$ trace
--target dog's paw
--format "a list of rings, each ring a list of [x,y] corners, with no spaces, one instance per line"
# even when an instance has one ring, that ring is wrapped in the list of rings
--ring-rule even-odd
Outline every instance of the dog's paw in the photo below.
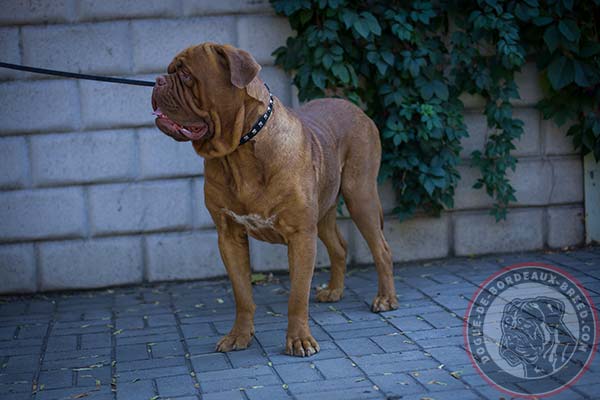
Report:
[[[307,357],[315,354],[320,351],[319,345],[315,339],[310,335],[304,337],[298,338],[286,337],[286,354],[294,356]]]
[[[377,295],[373,301],[371,308],[371,311],[376,313],[381,312],[390,311],[399,308],[399,303],[394,293],[393,295]]]
[[[230,333],[222,337],[216,345],[215,350],[219,352],[227,352],[235,350],[241,350],[246,349],[249,345],[252,339],[252,334],[236,333]]]
[[[344,288],[331,289],[327,288],[317,289],[316,298],[317,302],[336,302],[342,299]]]

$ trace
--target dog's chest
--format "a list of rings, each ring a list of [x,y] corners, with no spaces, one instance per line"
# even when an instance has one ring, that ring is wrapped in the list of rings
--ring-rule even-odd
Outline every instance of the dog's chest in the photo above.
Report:
[[[283,243],[283,238],[277,231],[276,227],[277,217],[275,214],[268,217],[261,216],[261,215],[252,213],[246,214],[239,214],[223,207],[222,212],[232,219],[236,223],[244,226],[249,235],[259,240],[275,243]]]
[[[238,215],[233,210],[223,209],[223,212],[229,216],[237,223],[243,225],[246,229],[254,231],[267,230],[274,230],[275,228],[276,214],[269,217],[264,217],[257,214]]]

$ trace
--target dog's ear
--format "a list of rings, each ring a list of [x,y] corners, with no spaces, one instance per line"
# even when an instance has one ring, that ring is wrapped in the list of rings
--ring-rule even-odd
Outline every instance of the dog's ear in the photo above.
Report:
[[[222,45],[220,49],[221,54],[225,57],[228,63],[230,71],[230,80],[233,85],[241,89],[246,87],[258,74],[261,68],[261,67],[249,53],[245,51],[229,45]]]
[[[553,298],[549,298],[544,296],[539,296],[541,297],[536,298],[544,314],[548,318],[556,318],[561,319],[564,314],[565,310],[565,306],[563,302],[559,300]]]

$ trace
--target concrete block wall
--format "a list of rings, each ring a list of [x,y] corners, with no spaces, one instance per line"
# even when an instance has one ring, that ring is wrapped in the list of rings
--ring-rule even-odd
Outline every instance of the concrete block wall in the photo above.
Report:
[[[203,160],[196,156],[191,146],[173,141],[154,128],[150,104],[150,88],[61,79],[0,69],[0,214],[0,293],[41,291],[68,288],[89,288],[153,281],[192,279],[226,274],[218,253],[216,232],[203,203]],[[20,64],[149,80],[164,71],[172,56],[185,47],[205,41],[230,43],[251,51],[264,68],[260,73],[284,104],[298,104],[288,76],[273,65],[272,51],[292,33],[286,20],[275,16],[267,0],[222,0],[217,2],[189,0],[105,0],[43,0],[34,2],[4,2],[0,20],[0,60]],[[544,121],[533,107],[541,94],[533,65],[527,65],[520,79],[521,96],[516,113],[525,123],[526,132],[518,147],[519,166],[512,178],[519,200],[507,221],[497,224],[486,212],[491,201],[482,192],[470,189],[478,172],[468,167],[469,152],[483,146],[488,133],[479,98],[465,96],[466,120],[472,136],[464,141],[462,180],[456,194],[456,207],[437,218],[421,215],[401,224],[390,215],[395,195],[389,183],[380,188],[386,216],[385,232],[397,261],[575,245],[583,241],[582,200],[582,165],[563,131]],[[251,260],[256,271],[287,269],[287,248],[251,241]],[[349,246],[349,263],[371,263],[369,250],[351,220],[340,217],[340,226]],[[329,265],[324,247],[319,243],[318,266]]]

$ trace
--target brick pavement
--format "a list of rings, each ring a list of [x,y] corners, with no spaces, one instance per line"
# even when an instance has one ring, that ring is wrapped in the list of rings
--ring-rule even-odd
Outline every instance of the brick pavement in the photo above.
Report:
[[[478,284],[503,266],[525,261],[542,261],[563,268],[579,279],[588,290],[596,304],[600,304],[600,248],[590,248],[564,253],[531,253],[516,255],[453,259],[435,262],[406,264],[396,267],[396,279],[401,309],[383,314],[373,314],[367,309],[376,289],[374,267],[349,269],[344,300],[335,304],[310,303],[311,327],[322,351],[311,358],[296,358],[284,355],[288,281],[284,274],[254,288],[256,304],[256,336],[249,349],[225,354],[213,352],[215,341],[229,330],[234,315],[232,294],[227,280],[199,281],[119,288],[97,291],[52,293],[44,295],[0,298],[0,396],[1,400],[102,399],[122,400],[193,399],[311,399],[499,399],[508,397],[487,384],[474,370],[465,351],[462,333],[462,317]],[[600,359],[596,358],[589,370],[576,385],[557,395],[553,399],[600,399]],[[317,271],[313,282],[316,286],[327,281],[327,271]]]

